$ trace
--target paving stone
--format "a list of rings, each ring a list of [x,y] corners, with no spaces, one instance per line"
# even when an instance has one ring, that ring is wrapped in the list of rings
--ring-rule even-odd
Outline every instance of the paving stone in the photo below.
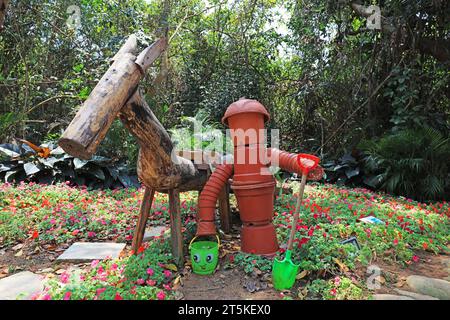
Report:
[[[398,289],[395,289],[395,291],[399,294],[404,296],[408,296],[416,300],[438,300],[440,299],[427,295],[425,295],[413,292],[406,291]]]
[[[32,295],[38,293],[42,291],[44,287],[44,279],[40,276],[28,271],[25,271],[18,273],[0,280],[0,300],[7,300],[26,299],[30,299]]]
[[[147,229],[146,229],[144,236],[143,241],[148,241],[152,239],[154,237],[159,236],[168,229],[166,226],[155,226]]]
[[[99,243],[77,242],[64,251],[64,253],[58,257],[57,261],[83,261],[100,260],[104,259],[108,257],[114,258],[118,258],[121,252],[122,252],[126,245],[125,243],[109,243],[103,242]]]
[[[413,298],[406,296],[401,295],[385,294],[374,294],[373,297],[374,300],[414,300]]]
[[[432,278],[421,276],[414,275],[407,278],[407,283],[411,289],[412,289],[416,292],[443,300],[450,300],[450,282],[445,280]]]

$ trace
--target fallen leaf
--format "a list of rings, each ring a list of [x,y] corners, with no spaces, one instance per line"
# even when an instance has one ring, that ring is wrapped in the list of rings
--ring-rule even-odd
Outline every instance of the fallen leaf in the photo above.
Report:
[[[23,254],[23,250],[21,250],[15,254],[15,257],[21,257]]]
[[[343,272],[348,272],[349,270],[349,268],[343,263],[338,259],[337,258],[333,258],[334,262],[338,265],[342,273]]]
[[[304,270],[296,276],[297,281],[298,280],[303,278],[308,275],[309,271],[308,273],[308,270]]]
[[[169,270],[176,272],[178,271],[178,269],[176,265],[172,264],[167,264],[169,265],[165,265],[164,267]]]
[[[16,251],[21,249],[25,246],[24,245],[23,243],[20,243],[16,245],[17,246],[12,247],[12,250]]]

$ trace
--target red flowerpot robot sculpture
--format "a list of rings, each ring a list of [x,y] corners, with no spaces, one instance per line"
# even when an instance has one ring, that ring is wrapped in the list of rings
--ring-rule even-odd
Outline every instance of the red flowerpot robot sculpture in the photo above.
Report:
[[[234,153],[233,164],[222,164],[217,167],[207,182],[199,196],[197,224],[197,236],[207,236],[216,234],[216,228],[214,222],[214,216],[217,199],[219,194],[229,179],[233,179],[231,187],[235,193],[242,223],[241,236],[241,250],[244,252],[265,255],[273,255],[279,249],[274,225],[272,225],[274,200],[274,194],[276,183],[275,179],[268,169],[271,166],[277,166],[289,172],[301,174],[301,170],[297,162],[297,154],[289,153],[273,148],[266,148],[265,141],[265,123],[270,119],[270,115],[262,104],[255,100],[245,99],[240,99],[229,106],[224,115],[222,122],[229,127],[234,146]],[[316,180],[322,177],[323,169],[319,167],[309,174],[308,178]]]

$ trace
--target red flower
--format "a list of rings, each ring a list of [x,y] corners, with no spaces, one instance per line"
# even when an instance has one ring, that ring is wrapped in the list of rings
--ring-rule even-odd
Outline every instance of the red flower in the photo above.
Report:
[[[413,261],[417,263],[417,262],[420,260],[418,256],[414,255],[412,259]]]
[[[115,300],[123,300],[123,299],[119,293],[117,291],[114,299]]]
[[[69,291],[67,292],[66,292],[63,298],[63,300],[70,300],[71,294],[71,292]]]
[[[141,253],[146,249],[141,245],[139,248],[137,253],[139,253],[137,254]]]
[[[422,246],[425,251],[428,247],[428,243],[424,242],[422,245]]]
[[[303,244],[305,244],[310,240],[307,238],[301,238],[299,242],[298,247],[301,248]]]
[[[334,288],[330,290],[330,294],[333,296],[336,296],[336,289]]]
[[[32,236],[32,239],[35,239],[39,237],[39,235],[38,231],[34,230],[36,231],[33,231],[31,238]]]
[[[393,243],[394,245],[398,245],[398,241],[399,243],[398,239],[394,239]]]

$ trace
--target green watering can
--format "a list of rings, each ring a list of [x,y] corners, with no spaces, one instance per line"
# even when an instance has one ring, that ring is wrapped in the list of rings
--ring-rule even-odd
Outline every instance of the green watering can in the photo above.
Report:
[[[200,241],[194,242],[194,240],[198,238],[197,236],[192,239],[189,245],[190,255],[194,274],[205,275],[213,274],[218,263],[219,252],[220,242],[218,235],[216,234],[217,242],[211,241]]]
[[[297,158],[298,163],[302,171],[302,176],[298,198],[293,220],[287,248],[284,260],[275,259],[272,268],[272,280],[274,288],[278,290],[285,290],[289,289],[294,285],[298,271],[299,265],[293,263],[291,259],[293,244],[296,231],[296,227],[299,217],[300,207],[303,199],[303,195],[309,171],[317,167],[320,160],[319,158],[308,154],[299,154]]]

